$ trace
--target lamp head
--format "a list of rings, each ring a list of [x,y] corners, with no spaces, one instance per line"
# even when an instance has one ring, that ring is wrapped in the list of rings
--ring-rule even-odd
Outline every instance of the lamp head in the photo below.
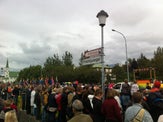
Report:
[[[96,17],[99,19],[99,24],[101,27],[105,26],[106,19],[108,16],[108,14],[103,10],[101,10],[97,15]]]

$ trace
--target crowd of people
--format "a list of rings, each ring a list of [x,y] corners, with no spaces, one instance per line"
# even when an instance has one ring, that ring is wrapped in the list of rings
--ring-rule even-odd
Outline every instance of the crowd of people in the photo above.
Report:
[[[1,83],[0,86],[1,91],[0,96],[0,122],[13,122],[18,122],[17,115],[18,117],[17,111],[21,110],[34,117],[41,122],[131,122],[137,120],[144,122],[163,122],[163,91],[160,87],[160,81],[155,81],[152,89],[148,83],[146,89],[140,90],[136,82],[130,85],[129,85],[127,80],[124,80],[124,84],[122,85],[122,89],[120,93],[106,85],[105,90],[105,94],[102,90],[101,87],[97,85],[83,84],[67,84],[63,86],[58,83],[51,83],[47,84],[42,81],[37,83],[27,82],[22,83],[18,84],[5,83]]]

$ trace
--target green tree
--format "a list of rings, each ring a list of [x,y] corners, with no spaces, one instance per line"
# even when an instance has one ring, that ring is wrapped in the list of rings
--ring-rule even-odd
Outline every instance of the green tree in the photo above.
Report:
[[[156,51],[154,51],[154,58],[152,59],[152,63],[153,65],[156,69],[156,73],[157,79],[162,80],[163,80],[163,74],[162,76],[163,72],[163,62],[162,64],[163,60],[163,48],[159,47],[158,47]]]
[[[47,78],[48,77],[53,77],[51,76],[55,77],[55,73],[57,73],[55,71],[56,67],[64,65],[63,64],[63,63],[60,59],[58,55],[59,54],[54,54],[53,57],[48,57],[45,62],[44,65],[44,70],[43,68],[44,74]]]
[[[81,56],[79,60],[79,64],[81,67],[82,64],[82,60],[84,59],[84,55],[85,54],[81,53]]]
[[[71,53],[67,51],[66,51],[64,55],[62,57],[63,64],[66,66],[73,66],[73,62],[72,64],[73,57]]]
[[[143,54],[142,52],[140,56],[137,60],[138,66],[140,68],[144,68],[151,67],[151,63],[150,59],[146,58],[147,57],[143,55]]]
[[[126,66],[125,65],[123,66],[119,66],[121,65],[117,64],[113,67],[112,72],[112,74],[116,76],[116,82],[121,82],[125,80],[123,79],[127,79],[127,77]]]

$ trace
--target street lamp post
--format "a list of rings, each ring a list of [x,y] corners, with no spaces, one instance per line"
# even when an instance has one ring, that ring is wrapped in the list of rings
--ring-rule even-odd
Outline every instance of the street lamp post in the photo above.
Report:
[[[126,57],[126,62],[127,68],[126,66],[127,70],[127,77],[128,83],[130,81],[129,77],[129,73],[128,60],[128,55],[127,46],[127,42],[126,38],[123,33],[120,32],[114,29],[111,30],[115,32],[116,32],[120,34],[121,34],[125,41],[125,45]]]
[[[97,15],[96,17],[99,19],[99,24],[101,27],[101,63],[102,67],[101,72],[102,73],[101,80],[102,89],[103,93],[105,93],[104,82],[105,78],[104,71],[104,48],[103,33],[103,28],[105,25],[106,19],[108,16],[108,14],[103,10],[101,10]],[[104,101],[104,97],[103,95],[103,99]]]

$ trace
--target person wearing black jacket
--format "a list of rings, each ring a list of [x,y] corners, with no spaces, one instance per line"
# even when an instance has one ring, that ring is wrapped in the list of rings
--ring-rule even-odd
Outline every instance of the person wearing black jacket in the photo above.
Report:
[[[15,86],[12,92],[15,104],[18,105],[18,98],[20,89],[19,89],[18,85],[15,85]]]
[[[97,89],[95,92],[95,96],[94,96],[92,101],[93,105],[93,122],[104,122],[105,120],[105,118],[101,111],[102,103],[102,96],[103,94],[101,89]]]
[[[41,119],[41,90],[42,89],[38,88],[37,87],[36,92],[34,100],[34,104],[36,105],[36,119],[39,120]]]
[[[57,110],[57,105],[55,97],[56,94],[54,90],[52,93],[52,89],[49,89],[48,91],[49,95],[48,98],[48,102],[46,106],[47,114],[48,118],[47,116],[47,122],[56,122],[56,117],[55,117]]]

